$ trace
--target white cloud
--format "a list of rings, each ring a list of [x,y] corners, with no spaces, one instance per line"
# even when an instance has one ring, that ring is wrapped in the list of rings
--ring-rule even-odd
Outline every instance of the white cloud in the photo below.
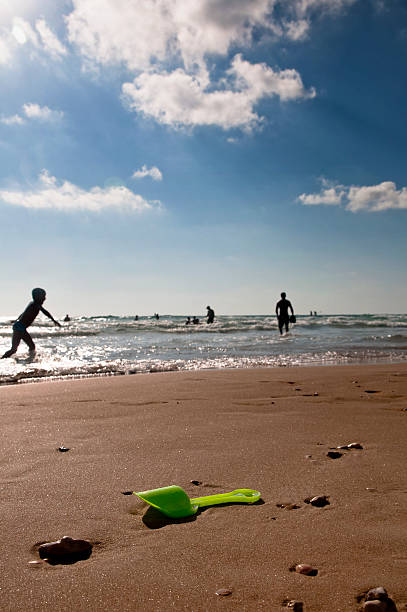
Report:
[[[63,111],[53,110],[46,106],[41,107],[37,104],[33,103],[28,103],[23,105],[23,111],[26,116],[30,119],[35,119],[46,122],[51,121],[49,122],[60,120],[64,115]]]
[[[49,27],[44,19],[38,19],[35,24],[36,29],[40,36],[43,46],[44,50],[55,58],[59,58],[62,56],[67,54],[67,50],[62,44],[57,37],[52,31]]]
[[[153,180],[160,181],[162,180],[162,174],[160,170],[156,167],[154,166],[149,169],[148,169],[146,165],[143,165],[141,169],[134,172],[132,176],[132,178],[144,178],[148,176],[150,176]]]
[[[72,212],[82,210],[97,212],[107,209],[125,210],[137,212],[144,212],[149,210],[162,208],[160,202],[146,200],[140,195],[136,194],[124,186],[112,186],[104,188],[96,186],[89,190],[85,190],[76,185],[65,180],[59,182],[44,169],[40,175],[37,187],[31,190],[17,189],[12,190],[0,189],[0,200],[10,205],[20,206],[31,209],[43,209]]]
[[[365,211],[368,212],[377,212],[392,209],[407,209],[407,188],[404,187],[398,190],[394,182],[390,181],[386,181],[377,185],[367,186],[353,186],[347,187],[340,185],[334,186],[324,189],[320,193],[312,194],[303,194],[297,199],[305,205],[318,205],[325,204],[336,205],[345,204],[345,208],[353,212]]]
[[[99,0],[96,6],[94,0],[73,0],[74,9],[66,19],[69,39],[88,60],[101,64],[125,63],[131,70],[144,70],[178,57],[185,67],[190,67],[195,62],[201,63],[206,54],[226,54],[231,44],[244,44],[249,41],[254,25],[266,25],[266,15],[276,0],[253,0],[249,3],[245,0],[187,0],[137,0],[137,2],[126,0]]]
[[[300,75],[294,70],[276,71],[264,64],[252,64],[242,59],[241,55],[236,55],[228,72],[229,87],[215,90],[208,90],[206,81],[202,84],[199,78],[188,74],[182,68],[169,73],[143,73],[131,83],[124,83],[121,89],[130,108],[153,118],[160,123],[177,126],[216,125],[226,130],[235,127],[250,129],[260,124],[263,120],[254,112],[254,107],[259,100],[266,97],[278,96],[283,101],[312,97],[315,93],[304,89]]]
[[[10,125],[21,125],[25,123],[25,121],[20,115],[16,114],[15,115],[1,118],[0,120],[3,124]]]
[[[349,187],[347,209],[354,212],[362,210],[377,212],[389,209],[407,209],[407,187],[397,190],[395,183],[391,181],[386,181],[377,185],[360,187],[355,186]]]
[[[8,125],[22,125],[27,123],[27,120],[37,120],[43,122],[56,122],[63,118],[64,114],[63,111],[53,110],[46,106],[41,107],[37,104],[31,103],[25,103],[22,108],[25,118],[17,114],[8,117],[4,117],[0,119],[1,122]]]
[[[342,203],[343,196],[345,195],[345,191],[339,191],[338,188],[333,187],[322,190],[319,194],[304,194],[300,195],[298,199],[305,205],[319,205],[323,204],[328,205],[338,205]]]

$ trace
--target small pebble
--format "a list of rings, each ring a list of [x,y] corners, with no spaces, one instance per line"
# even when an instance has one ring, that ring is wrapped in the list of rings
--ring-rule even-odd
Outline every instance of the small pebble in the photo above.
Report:
[[[72,558],[82,557],[90,554],[92,550],[92,545],[89,541],[64,536],[60,540],[43,544],[38,547],[39,556],[43,559],[55,560],[58,559],[71,557]]]
[[[365,390],[365,393],[372,394],[377,393],[380,391],[374,390]]]
[[[323,495],[324,496],[316,496],[310,499],[309,503],[314,506],[317,507],[323,507],[330,504],[329,500],[328,500],[327,496]]]
[[[367,601],[368,600],[384,600],[388,599],[388,595],[386,590],[385,588],[380,586],[369,590],[366,596]]]
[[[228,596],[232,594],[232,590],[231,589],[221,588],[216,591],[216,595],[221,596]]]
[[[125,495],[132,495],[133,493],[133,491],[123,491],[122,494]]]
[[[31,566],[38,566],[42,565],[42,561],[36,560],[32,560],[27,563]]]
[[[347,445],[348,449],[363,449],[363,446],[359,443],[354,442]]]
[[[330,451],[327,453],[327,457],[332,458],[330,459],[335,459],[339,458],[343,456],[343,453],[342,453],[335,451]]]
[[[287,607],[293,610],[293,612],[303,612],[303,602],[292,600],[287,603]]]
[[[70,450],[69,448],[64,446],[59,446],[57,450],[60,452],[66,452]]]
[[[294,571],[297,573],[304,575],[311,576],[315,576],[318,574],[318,570],[308,564],[297,564],[297,565],[290,567],[290,571]]]
[[[377,489],[375,488],[368,487],[367,486],[366,491],[373,492],[377,492]]]
[[[191,480],[190,482],[195,485],[198,486],[202,484],[202,481],[196,480]]]
[[[314,395],[315,396],[319,396],[319,393],[318,392],[314,392],[313,396]]]

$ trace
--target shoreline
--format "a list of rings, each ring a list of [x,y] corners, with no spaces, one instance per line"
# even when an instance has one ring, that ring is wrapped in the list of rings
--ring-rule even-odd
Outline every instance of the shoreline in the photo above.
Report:
[[[407,363],[391,364],[290,367],[159,372],[154,376],[104,376],[71,380],[41,381],[49,384],[3,385],[0,390],[0,408],[2,417],[0,469],[3,579],[0,595],[3,610],[81,610],[124,612],[137,610],[205,612],[209,610],[286,611],[287,601],[303,601],[305,612],[349,612],[361,610],[364,591],[383,585],[401,611],[407,602],[405,579],[407,567],[407,481],[405,473],[405,450],[407,443]],[[135,496],[122,494],[170,485],[181,485],[190,497],[226,492],[240,487],[260,490],[261,503],[209,507],[186,520],[168,521]],[[38,545],[64,536],[86,539],[94,544],[91,556],[74,564],[52,565],[38,558]],[[308,563],[318,570],[317,576],[305,576],[289,570],[296,563]],[[340,458],[332,459],[326,453],[348,443],[360,443],[363,448],[342,450]],[[312,507],[305,499],[324,494],[330,502],[324,507]],[[215,593],[221,588],[232,592],[224,597]],[[69,452],[56,451],[63,444]]]
[[[105,372],[90,374],[72,374],[57,376],[40,376],[33,378],[20,378],[14,381],[0,381],[0,388],[8,386],[16,386],[20,385],[53,382],[80,380],[134,376],[138,375],[159,374],[184,373],[235,371],[260,370],[273,370],[302,368],[361,367],[390,366],[407,365],[407,360],[388,360],[371,360],[357,361],[349,363],[327,363],[317,362],[298,364],[288,364],[264,366],[230,367],[186,369],[152,369],[148,371],[115,372],[113,371],[109,373]]]

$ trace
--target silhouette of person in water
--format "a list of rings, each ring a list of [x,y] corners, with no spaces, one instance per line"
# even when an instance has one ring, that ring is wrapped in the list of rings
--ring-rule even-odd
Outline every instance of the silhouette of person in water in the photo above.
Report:
[[[185,320],[185,325],[190,325],[191,323],[191,318],[192,317],[188,316],[186,322]]]
[[[64,322],[68,322],[72,320],[71,319],[69,315],[67,313],[64,319]]]
[[[200,323],[200,320],[195,316],[194,316],[192,321],[193,325],[194,323],[195,325]]]
[[[279,329],[281,336],[283,332],[283,328],[284,326],[287,333],[289,329],[289,320],[290,318],[288,312],[289,308],[293,317],[294,315],[294,311],[290,301],[286,299],[286,293],[282,291],[281,296],[282,299],[277,302],[275,311],[277,316]]]
[[[19,345],[22,339],[28,346],[31,354],[35,354],[35,345],[30,334],[28,333],[27,329],[33,322],[39,313],[40,311],[53,321],[55,325],[61,327],[60,323],[54,319],[50,313],[42,307],[42,305],[46,298],[46,293],[44,289],[40,288],[34,288],[32,292],[33,301],[30,302],[24,311],[13,324],[12,346],[10,350],[6,351],[2,357],[3,358],[8,358],[16,352]]]
[[[215,313],[213,309],[208,305],[207,308],[207,323],[210,324],[214,322]]]
[[[156,320],[159,320],[159,314],[157,313],[155,313],[154,316]]]

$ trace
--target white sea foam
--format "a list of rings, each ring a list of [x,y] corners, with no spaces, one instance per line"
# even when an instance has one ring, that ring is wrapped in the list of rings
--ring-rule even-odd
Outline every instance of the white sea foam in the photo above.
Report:
[[[0,360],[0,383],[8,383],[68,377],[129,374],[161,371],[265,367],[285,367],[295,365],[322,365],[371,362],[398,362],[407,359],[407,315],[368,315],[355,315],[297,316],[297,322],[286,336],[280,337],[275,317],[269,315],[219,316],[213,325],[207,325],[203,317],[199,325],[185,325],[186,317],[165,315],[156,320],[151,317],[141,317],[136,322],[133,317],[99,316],[74,318],[60,328],[55,327],[46,320],[37,319],[30,330],[39,352],[34,360],[27,359],[27,348],[22,342],[15,358]],[[11,340],[11,317],[0,317],[0,353],[8,350]]]

